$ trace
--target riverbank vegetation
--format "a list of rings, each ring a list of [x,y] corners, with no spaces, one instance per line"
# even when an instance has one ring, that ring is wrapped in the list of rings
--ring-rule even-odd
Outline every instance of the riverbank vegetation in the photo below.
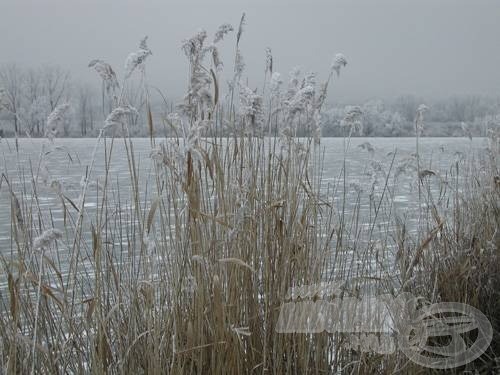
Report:
[[[350,185],[346,169],[349,161],[344,158],[341,173],[325,184],[321,118],[328,90],[349,66],[346,56],[335,54],[326,78],[294,71],[286,79],[277,72],[269,49],[265,64],[266,85],[258,90],[246,85],[242,49],[245,22],[244,15],[238,28],[224,24],[212,35],[202,30],[183,42],[182,49],[189,65],[189,86],[182,103],[163,117],[153,114],[146,65],[151,53],[146,37],[126,61],[126,74],[120,78],[108,63],[96,59],[89,64],[102,81],[103,94],[96,99],[107,116],[98,129],[93,157],[81,182],[79,200],[70,199],[54,180],[43,178],[44,153],[15,176],[2,174],[0,192],[11,198],[10,249],[2,249],[0,265],[6,281],[0,297],[0,367],[4,373],[137,373],[212,374],[431,373],[431,369],[420,367],[398,351],[384,355],[351,349],[342,333],[280,334],[275,331],[280,308],[290,288],[327,282],[340,283],[344,295],[357,296],[368,284],[378,292],[396,296],[405,291],[420,297],[423,304],[446,301],[466,303],[480,309],[490,320],[494,333],[492,345],[480,358],[461,368],[490,373],[500,370],[500,312],[500,214],[499,127],[493,121],[487,126],[488,146],[480,155],[456,161],[444,175],[428,169],[429,156],[419,153],[419,138],[425,130],[426,106],[416,106],[412,123],[416,151],[402,164],[373,165],[379,188]],[[144,119],[146,133],[150,138],[154,174],[146,177],[130,139],[138,117]],[[400,174],[411,175],[419,195],[419,207],[400,216],[393,209]],[[57,147],[57,137],[63,134],[68,107],[63,102],[55,106],[44,123],[47,150]],[[362,132],[365,108],[354,106],[343,112],[339,125],[347,152],[352,137]],[[230,84],[219,81],[222,65],[218,55],[218,45],[235,39],[235,54]],[[117,143],[125,145],[130,186],[117,185],[111,161]],[[59,197],[63,221],[54,222],[54,213],[40,205],[39,184],[48,184]],[[140,75],[142,86],[134,88],[144,100],[140,109],[129,102],[129,76]],[[93,175],[97,148],[104,148],[105,173],[99,180]],[[361,213],[360,196],[369,195],[369,211]],[[347,188],[357,188],[357,200],[347,202]],[[91,199],[97,203],[91,210],[85,203]],[[158,139],[167,132],[176,138]]]

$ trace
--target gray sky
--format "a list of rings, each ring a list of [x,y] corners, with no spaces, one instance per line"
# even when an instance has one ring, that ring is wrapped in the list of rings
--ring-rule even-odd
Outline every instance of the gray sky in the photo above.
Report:
[[[236,28],[243,10],[247,13],[247,23],[241,44],[251,87],[262,86],[266,46],[272,47],[276,69],[285,77],[293,66],[300,66],[305,71],[314,71],[324,78],[335,53],[343,52],[350,62],[329,94],[332,101],[363,100],[372,97],[392,97],[402,94],[415,94],[433,98],[459,94],[475,94],[496,95],[500,94],[500,0],[352,0],[346,1],[324,0],[220,0],[212,1],[134,0],[0,0],[0,63],[17,62],[24,66],[34,66],[44,63],[55,63],[69,69],[74,77],[97,85],[99,81],[95,73],[86,67],[90,59],[99,58],[106,60],[121,74],[126,56],[137,48],[139,40],[149,34],[149,45],[153,52],[147,67],[150,82],[159,87],[170,97],[179,97],[185,88],[187,63],[180,49],[181,41],[203,27],[211,36],[219,24],[229,22]],[[225,71],[231,71],[235,34],[224,42]]]

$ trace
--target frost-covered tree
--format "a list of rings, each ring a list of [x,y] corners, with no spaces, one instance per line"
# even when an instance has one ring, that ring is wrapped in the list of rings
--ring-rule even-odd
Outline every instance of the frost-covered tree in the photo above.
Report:
[[[26,127],[26,131],[31,135],[41,135],[43,128],[44,122],[50,112],[50,106],[47,96],[41,95],[28,100],[24,100],[22,106],[21,117]]]
[[[44,121],[50,112],[48,101],[43,90],[43,84],[41,78],[40,70],[31,68],[26,71],[24,75],[22,90],[22,102],[20,114],[26,127],[26,131],[31,135],[35,134],[39,135],[43,126]]]
[[[70,93],[70,73],[58,66],[46,65],[41,68],[41,73],[45,95],[47,96],[50,107],[50,111],[52,111],[62,102],[68,101]]]
[[[94,99],[95,93],[90,86],[81,84],[76,89],[74,102],[76,103],[75,114],[75,120],[77,124],[77,134],[83,137],[90,135],[93,133],[95,123],[97,115],[96,114],[96,109],[94,103]]]
[[[7,112],[9,119],[12,124],[13,130],[16,135],[20,133],[20,128],[21,124],[20,122],[19,111],[21,107],[23,74],[20,68],[14,64],[8,64],[0,67],[0,85],[3,89],[2,100],[2,107]]]

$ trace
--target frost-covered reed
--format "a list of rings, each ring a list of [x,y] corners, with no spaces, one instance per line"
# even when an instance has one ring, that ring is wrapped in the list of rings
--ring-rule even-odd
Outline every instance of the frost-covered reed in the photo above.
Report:
[[[0,373],[115,373],[188,374],[417,373],[426,372],[398,352],[382,356],[352,349],[343,334],[278,334],[275,330],[280,308],[290,289],[334,280],[341,283],[343,295],[358,296],[368,284],[385,293],[411,292],[431,302],[448,301],[468,303],[480,309],[490,318],[496,334],[492,347],[471,366],[491,373],[498,368],[499,344],[500,280],[498,135],[491,137],[490,152],[481,165],[455,163],[445,177],[414,165],[423,156],[411,156],[398,165],[373,162],[368,168],[373,184],[367,190],[347,180],[346,159],[341,177],[326,187],[322,181],[321,119],[328,88],[347,64],[347,58],[336,54],[326,77],[294,69],[285,83],[269,51],[263,51],[266,84],[260,89],[245,81],[243,60],[245,15],[237,28],[234,66],[223,65],[218,52],[219,43],[227,43],[234,28],[227,23],[218,28],[211,39],[203,29],[181,43],[189,68],[188,86],[182,102],[164,119],[153,119],[150,108],[134,109],[126,94],[130,77],[153,57],[144,38],[137,51],[128,56],[121,85],[113,68],[102,60],[94,60],[88,65],[97,71],[112,99],[103,125],[81,183],[79,201],[57,191],[62,219],[58,220],[38,202],[39,183],[50,184],[50,176],[43,177],[43,158],[30,176],[19,175],[20,184],[12,184],[11,176],[1,175],[0,190],[12,200],[11,245],[0,257],[7,285],[0,295]],[[417,235],[408,231],[409,219],[394,215],[394,188],[408,170],[421,191],[420,224]],[[141,114],[150,129],[153,173],[144,191],[140,182],[147,177],[128,131],[108,134],[108,128],[128,129]],[[124,143],[130,184],[119,186],[111,174],[116,142]],[[363,123],[360,107],[351,107],[344,120],[347,151],[350,137]],[[103,147],[105,172],[92,188],[97,151]],[[64,108],[59,108],[46,123],[54,136]],[[346,189],[353,188],[359,198],[347,212]],[[369,214],[362,218],[359,200],[365,193],[370,201]],[[159,139],[151,136],[166,126],[178,137]],[[84,202],[95,193],[96,208],[89,211]],[[221,68],[231,72],[229,86],[222,83]],[[423,125],[423,106],[417,115],[416,136]],[[439,199],[431,194],[430,184],[439,184]],[[299,124],[308,130],[303,139],[296,136]],[[370,144],[361,145],[372,156],[376,152]],[[142,90],[149,95],[145,73]],[[220,137],[221,129],[227,130],[228,138]],[[334,198],[343,189],[343,200]],[[376,195],[374,185],[382,186]],[[390,221],[396,229],[385,226]]]

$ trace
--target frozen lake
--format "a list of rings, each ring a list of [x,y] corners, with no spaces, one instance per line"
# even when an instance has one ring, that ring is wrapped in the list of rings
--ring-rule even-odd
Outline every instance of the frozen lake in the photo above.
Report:
[[[391,212],[381,212],[373,233],[386,233],[394,214],[404,217],[409,226],[416,222],[417,193],[416,173],[409,168],[395,179],[393,175],[411,163],[415,147],[415,138],[353,138],[345,154],[344,140],[339,138],[323,138],[321,146],[324,150],[324,167],[322,179],[323,192],[336,202],[338,210],[345,210],[347,219],[356,204],[360,207],[361,227],[370,225],[373,203],[380,199],[385,183],[385,175],[394,159],[391,176],[388,180],[389,193],[385,193],[384,210],[389,203]],[[16,195],[21,197],[22,181],[24,177],[26,189],[23,194],[29,200],[32,195],[30,184],[32,171],[40,170],[37,187],[38,205],[43,215],[48,215],[55,228],[64,229],[62,202],[50,181],[58,180],[65,195],[76,203],[81,191],[81,180],[89,166],[96,139],[58,139],[52,144],[44,139],[20,139],[18,153],[13,139],[1,139],[0,148],[3,161],[2,171],[7,177]],[[421,168],[432,170],[444,178],[450,174],[450,168],[456,161],[463,163],[466,158],[477,153],[488,144],[486,139],[474,138],[472,142],[466,138],[422,138],[420,142]],[[115,139],[110,163],[111,189],[116,203],[119,194],[121,208],[130,207],[131,188],[129,172],[123,139]],[[141,196],[147,201],[154,193],[153,165],[150,156],[151,147],[149,139],[132,139],[138,165]],[[16,256],[11,234],[11,200],[7,184],[3,181],[0,192],[0,240],[1,252],[7,259]],[[86,217],[85,230],[89,230],[96,207],[97,198],[100,194],[95,183],[90,185],[85,205]],[[104,140],[98,147],[94,168],[89,181],[101,180],[105,172],[104,156]],[[438,201],[440,184],[437,178],[431,185]],[[342,168],[344,163],[344,154],[346,162],[346,192],[344,201],[344,188]],[[60,249],[61,260],[64,264],[65,251]],[[366,142],[370,143],[374,150],[367,151]],[[39,167],[41,153],[45,162]],[[111,145],[108,138],[105,145]]]

